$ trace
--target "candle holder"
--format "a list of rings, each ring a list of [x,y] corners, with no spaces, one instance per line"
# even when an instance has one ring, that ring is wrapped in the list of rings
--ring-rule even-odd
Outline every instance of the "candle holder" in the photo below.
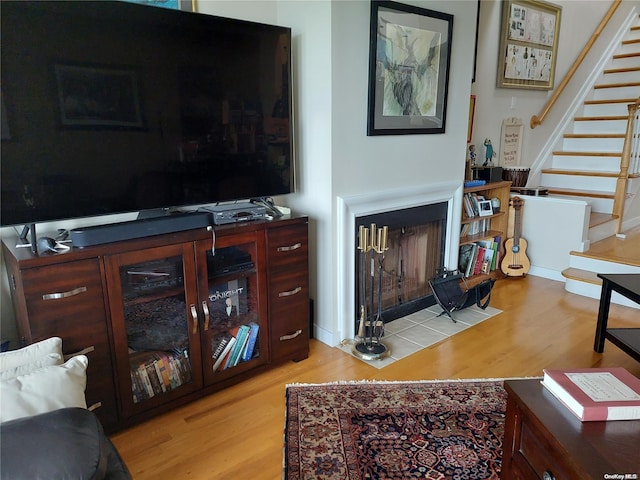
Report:
[[[358,336],[362,339],[353,346],[352,353],[356,356],[365,360],[381,359],[390,355],[390,349],[380,341],[384,328],[384,322],[382,316],[382,279],[384,263],[384,252],[388,250],[387,242],[388,236],[388,225],[378,229],[375,224],[371,224],[370,228],[359,226],[358,249],[360,253],[360,277],[359,288],[361,301]],[[367,263],[369,267],[369,280],[370,284],[369,307],[367,314],[366,297]],[[374,319],[374,298],[377,294],[377,312]],[[377,292],[375,287],[377,282]]]

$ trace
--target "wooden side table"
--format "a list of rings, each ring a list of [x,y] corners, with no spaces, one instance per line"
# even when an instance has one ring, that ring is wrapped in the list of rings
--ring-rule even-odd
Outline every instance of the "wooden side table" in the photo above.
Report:
[[[569,411],[565,406],[543,387],[539,379],[505,381],[505,388],[508,393],[501,475],[501,480],[569,480],[640,479],[640,420],[597,422],[582,422]]]
[[[604,349],[605,338],[609,340],[636,360],[640,361],[640,327],[636,328],[607,328],[608,317],[612,293],[614,291],[635,302],[640,304],[640,274],[597,274],[602,280],[602,286],[598,317],[594,345],[594,350],[599,353],[602,353]]]

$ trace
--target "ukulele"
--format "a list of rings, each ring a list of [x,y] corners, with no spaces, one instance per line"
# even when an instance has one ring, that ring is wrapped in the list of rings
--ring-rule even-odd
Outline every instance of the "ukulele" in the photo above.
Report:
[[[521,237],[521,208],[524,200],[517,196],[512,198],[512,205],[514,209],[514,236],[506,241],[505,246],[506,253],[504,258],[501,263],[501,269],[506,276],[525,276],[528,272],[530,268],[530,262],[526,255],[527,241]]]

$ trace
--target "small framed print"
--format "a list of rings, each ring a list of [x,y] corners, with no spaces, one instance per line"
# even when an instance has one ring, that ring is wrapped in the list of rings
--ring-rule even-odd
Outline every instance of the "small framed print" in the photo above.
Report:
[[[479,216],[483,217],[485,216],[489,216],[493,214],[493,209],[490,200],[481,200],[478,202],[479,212]]]

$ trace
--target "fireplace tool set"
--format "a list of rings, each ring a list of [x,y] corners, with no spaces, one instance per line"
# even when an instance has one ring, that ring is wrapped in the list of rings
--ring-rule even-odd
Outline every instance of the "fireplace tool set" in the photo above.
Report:
[[[358,335],[361,340],[354,345],[352,350],[354,355],[366,360],[372,360],[384,358],[390,354],[390,349],[380,341],[384,331],[384,322],[382,318],[382,281],[384,261],[384,252],[388,250],[387,242],[388,234],[388,225],[378,229],[375,224],[371,224],[370,229],[361,225],[359,229],[358,248],[360,252],[360,271],[359,294],[361,302]],[[366,295],[366,281],[370,281],[369,302],[369,314],[367,314]],[[377,294],[377,312],[374,316],[374,299]],[[367,279],[367,264],[369,264],[369,275]],[[377,275],[377,293],[375,288],[376,282]]]

